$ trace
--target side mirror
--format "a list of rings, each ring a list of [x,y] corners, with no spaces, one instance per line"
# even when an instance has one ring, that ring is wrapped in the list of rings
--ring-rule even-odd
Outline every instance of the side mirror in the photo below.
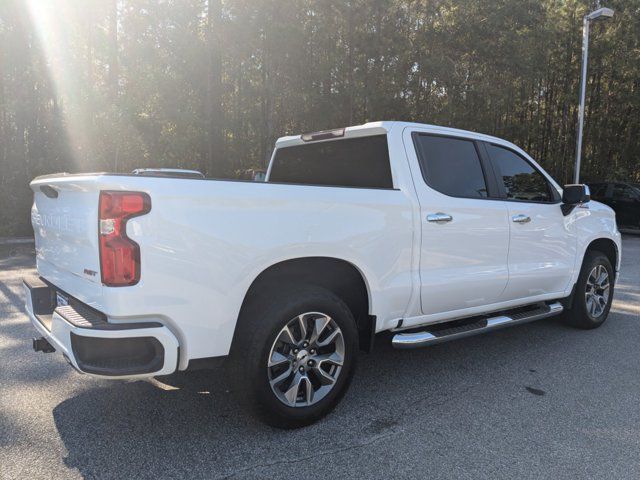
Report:
[[[564,186],[562,200],[562,211],[565,216],[569,214],[577,205],[589,202],[590,200],[590,192],[589,187],[585,184],[572,184]]]
[[[570,185],[565,185],[563,191],[562,202],[566,204],[572,205],[576,205],[581,203],[585,203],[590,201],[590,194],[589,187],[584,184],[572,184]]]

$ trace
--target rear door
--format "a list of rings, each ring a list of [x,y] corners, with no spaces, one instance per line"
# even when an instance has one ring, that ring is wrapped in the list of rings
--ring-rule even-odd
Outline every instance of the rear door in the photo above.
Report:
[[[422,131],[412,131],[408,129],[405,133],[405,145],[409,154],[409,161],[420,206],[421,228],[421,253],[420,257],[421,301],[423,314],[437,314],[495,303],[505,288],[508,279],[507,258],[509,235],[508,211],[503,203],[489,198],[495,191],[495,180],[485,170],[487,166],[480,155],[478,142],[465,137],[445,136]]]
[[[560,196],[540,170],[532,162],[516,151],[502,145],[486,143],[485,146],[498,181],[498,186],[504,199],[503,203],[508,209],[510,236],[508,261],[509,273],[509,282],[500,300],[508,301],[561,292],[567,288],[575,267],[577,239],[575,232],[574,216],[577,212],[564,216],[560,207]]]

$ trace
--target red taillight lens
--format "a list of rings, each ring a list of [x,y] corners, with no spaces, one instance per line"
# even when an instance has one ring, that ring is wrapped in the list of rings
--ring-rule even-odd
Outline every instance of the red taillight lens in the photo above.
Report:
[[[150,197],[144,192],[101,191],[99,202],[99,232],[101,275],[102,283],[107,286],[128,286],[136,284],[140,278],[140,246],[126,235],[126,223],[130,218],[146,214],[151,210],[151,204]]]

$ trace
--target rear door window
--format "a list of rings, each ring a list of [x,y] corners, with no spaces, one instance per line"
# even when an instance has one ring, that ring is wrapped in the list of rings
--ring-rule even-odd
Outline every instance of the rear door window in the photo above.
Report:
[[[487,198],[488,194],[486,181],[479,156],[474,141],[465,139],[418,133],[414,135],[414,142],[417,152],[420,166],[425,182],[432,188],[442,193],[450,196],[468,198]]]
[[[268,182],[296,184],[389,189],[393,188],[386,135],[371,136],[304,144],[276,149]]]

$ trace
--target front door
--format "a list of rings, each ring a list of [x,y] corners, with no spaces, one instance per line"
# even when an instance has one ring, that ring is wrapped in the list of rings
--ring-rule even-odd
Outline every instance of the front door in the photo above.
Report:
[[[576,212],[564,217],[560,207],[560,196],[547,179],[536,166],[517,152],[500,145],[486,144],[487,151],[504,197],[504,204],[508,209],[510,232],[509,255],[508,254],[509,279],[507,287],[501,296],[501,300],[508,301],[564,292],[570,282],[575,266],[577,242],[574,219]]]
[[[421,238],[420,272],[421,282],[421,303],[423,315],[438,314],[496,303],[508,282],[507,259],[509,236],[508,210],[503,202],[489,199],[494,182],[488,181],[484,171],[486,167],[479,154],[479,144],[473,139],[432,134],[427,131],[405,131],[405,141],[420,206]]]

